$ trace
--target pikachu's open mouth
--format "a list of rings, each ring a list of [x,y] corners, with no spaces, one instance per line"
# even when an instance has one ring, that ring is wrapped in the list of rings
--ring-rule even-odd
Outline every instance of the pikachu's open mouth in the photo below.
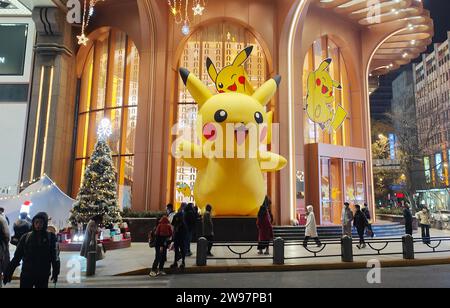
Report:
[[[249,133],[249,129],[243,124],[240,125],[236,127],[234,132],[235,134],[235,138],[238,145],[240,145],[244,144],[247,137]]]

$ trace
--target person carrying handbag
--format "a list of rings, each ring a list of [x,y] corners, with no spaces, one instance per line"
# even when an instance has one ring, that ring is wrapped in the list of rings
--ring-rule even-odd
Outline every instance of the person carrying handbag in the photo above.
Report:
[[[167,216],[163,216],[160,220],[157,226],[150,238],[149,245],[155,248],[155,257],[150,274],[150,277],[155,277],[161,275],[167,275],[164,271],[164,265],[167,258],[167,251],[170,240],[173,234],[172,227]]]

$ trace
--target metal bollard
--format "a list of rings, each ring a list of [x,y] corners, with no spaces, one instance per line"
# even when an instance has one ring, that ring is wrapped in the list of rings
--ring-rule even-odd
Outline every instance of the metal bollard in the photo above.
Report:
[[[197,244],[196,263],[197,266],[206,266],[207,264],[208,243],[208,241],[206,238],[202,237],[198,239]]]
[[[96,271],[96,261],[97,255],[96,251],[90,251],[89,253],[88,251],[87,265],[87,269],[86,276],[94,276]]]
[[[414,239],[411,235],[407,234],[409,235],[405,235],[402,237],[403,257],[405,259],[411,260],[415,258],[414,253]]]
[[[279,265],[283,265],[284,263],[284,239],[277,237],[273,242],[273,264]]]
[[[353,253],[352,238],[348,236],[343,236],[341,239],[341,258],[342,262],[353,262]]]

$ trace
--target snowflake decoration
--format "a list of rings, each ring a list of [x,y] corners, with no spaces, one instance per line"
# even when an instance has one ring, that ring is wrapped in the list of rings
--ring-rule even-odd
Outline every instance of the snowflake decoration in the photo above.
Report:
[[[112,127],[111,123],[109,119],[103,119],[100,123],[97,130],[98,139],[101,140],[107,140],[112,134]]]

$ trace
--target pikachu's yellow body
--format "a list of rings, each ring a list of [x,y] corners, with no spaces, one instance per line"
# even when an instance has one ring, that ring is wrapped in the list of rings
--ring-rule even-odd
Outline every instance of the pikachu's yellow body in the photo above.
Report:
[[[332,61],[331,59],[326,59],[321,64],[317,70],[309,74],[307,84],[307,90],[308,88],[306,111],[311,121],[320,125],[323,129],[327,128],[331,131],[332,130],[336,131],[343,123],[347,115],[346,111],[340,106],[339,106],[334,110],[331,105],[334,100],[334,88],[338,89],[342,88],[339,82],[333,80],[328,71],[326,70]]]
[[[214,82],[219,93],[241,93],[249,95],[253,95],[254,91],[247,74],[243,65],[250,55],[253,49],[253,46],[250,46],[240,52],[231,65],[225,67],[219,72],[218,72],[211,59],[207,57],[207,65],[208,73],[211,78]]]
[[[287,163],[286,159],[276,154],[261,150],[271,141],[271,130],[272,114],[265,111],[265,107],[275,93],[280,81],[279,77],[269,80],[251,96],[240,93],[225,93],[213,95],[206,86],[200,80],[185,69],[181,69],[180,73],[186,86],[199,106],[198,119],[196,126],[196,131],[201,140],[198,144],[182,140],[178,143],[177,150],[178,156],[197,169],[197,175],[194,191],[194,196],[197,206],[202,209],[208,204],[212,205],[214,213],[218,216],[255,216],[263,202],[266,195],[266,186],[263,173],[282,169]]]

